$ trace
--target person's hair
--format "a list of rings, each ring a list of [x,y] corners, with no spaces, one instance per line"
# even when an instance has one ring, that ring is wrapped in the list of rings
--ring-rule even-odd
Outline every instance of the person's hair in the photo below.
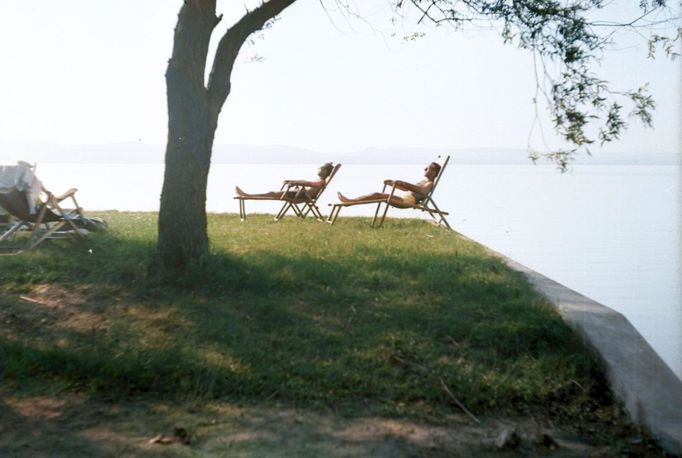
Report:
[[[441,169],[441,165],[436,162],[432,162],[430,165],[435,167],[437,174],[439,174]]]
[[[327,162],[320,167],[320,171],[319,173],[321,178],[327,178],[331,173],[334,167],[333,163],[329,162]]]

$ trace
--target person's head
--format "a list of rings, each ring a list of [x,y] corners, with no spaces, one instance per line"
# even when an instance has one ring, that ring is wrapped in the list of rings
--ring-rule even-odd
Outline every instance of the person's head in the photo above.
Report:
[[[330,162],[329,162],[324,164],[319,168],[318,172],[318,176],[322,179],[326,179],[331,173],[334,167],[332,163]]]
[[[431,162],[424,170],[425,170],[425,174],[424,176],[430,180],[433,180],[439,173],[441,169],[441,165],[435,162]]]

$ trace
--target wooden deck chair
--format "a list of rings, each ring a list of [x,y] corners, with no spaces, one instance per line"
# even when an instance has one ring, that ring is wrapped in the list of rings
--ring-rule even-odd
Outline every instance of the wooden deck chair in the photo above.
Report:
[[[451,157],[447,156],[438,174],[435,178],[431,189],[423,200],[414,205],[405,207],[405,206],[397,207],[389,203],[395,193],[396,189],[395,185],[391,186],[390,193],[387,192],[388,185],[384,184],[382,192],[388,194],[388,198],[384,199],[358,202],[328,204],[333,207],[326,222],[333,225],[339,215],[341,208],[350,206],[366,204],[378,204],[371,224],[372,227],[381,227],[385,219],[389,207],[393,206],[396,208],[410,208],[426,212],[431,216],[435,223],[452,231],[452,229],[446,218],[449,213],[439,209],[433,198],[433,195]],[[382,205],[386,205],[380,218],[379,215]]]
[[[25,165],[0,167],[0,174],[13,174],[21,178],[13,188],[4,187],[0,188],[0,205],[17,221],[0,236],[0,242],[12,240],[20,230],[26,228],[32,232],[26,245],[12,248],[10,254],[15,254],[35,248],[46,239],[63,238],[73,236],[81,236],[88,232],[83,228],[88,219],[83,217],[82,210],[78,205],[75,196],[77,189],[73,188],[58,196],[44,189],[38,180],[25,170]],[[70,209],[62,208],[63,202],[68,199],[73,203],[76,208]],[[12,170],[22,166],[24,170]],[[38,192],[37,200],[34,192]]]
[[[324,192],[333,178],[340,168],[342,164],[336,164],[322,186],[313,198],[309,198],[305,192],[303,187],[299,186],[285,185],[283,188],[282,200],[285,200],[286,202],[275,217],[275,222],[284,217],[290,209],[298,216],[304,219],[311,213],[319,221],[324,221],[325,219],[317,205],[318,199]],[[288,191],[298,188],[295,198],[287,198],[288,192]]]
[[[291,210],[295,215],[304,219],[311,213],[318,221],[324,221],[325,219],[317,205],[317,201],[326,189],[333,178],[340,168],[342,164],[336,164],[322,186],[313,198],[309,198],[305,192],[304,187],[288,184],[284,184],[280,190],[281,194],[277,200],[270,197],[250,197],[236,196],[233,198],[239,201],[239,209],[241,222],[246,220],[245,200],[270,200],[283,201],[283,205],[273,219],[278,222]],[[288,196],[290,191],[296,191],[296,195],[292,198]]]

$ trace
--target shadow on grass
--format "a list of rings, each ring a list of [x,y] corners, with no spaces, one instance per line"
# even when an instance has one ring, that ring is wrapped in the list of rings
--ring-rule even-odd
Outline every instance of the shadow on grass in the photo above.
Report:
[[[413,252],[408,256],[382,248],[363,248],[361,257],[257,251],[241,256],[214,253],[186,277],[181,287],[169,288],[148,279],[145,271],[153,260],[154,243],[100,235],[71,251],[68,257],[49,248],[31,259],[13,259],[12,270],[3,270],[0,277],[20,290],[31,284],[57,283],[81,293],[76,297],[65,294],[58,306],[47,306],[36,313],[37,306],[6,297],[2,314],[8,328],[0,337],[0,360],[4,361],[1,377],[16,386],[37,377],[108,397],[145,394],[187,398],[223,398],[246,403],[276,400],[297,405],[338,409],[347,414],[417,415],[435,419],[452,410],[452,401],[442,383],[473,412],[503,411],[508,413],[545,412],[577,418],[613,404],[594,359],[548,306],[532,292],[523,278],[493,258],[464,252]],[[38,315],[22,320],[31,310]]]
[[[108,456],[109,451],[96,442],[80,435],[80,431],[74,431],[59,425],[62,416],[69,416],[68,411],[64,412],[59,401],[43,401],[53,405],[35,405],[40,403],[33,400],[29,406],[24,406],[26,411],[22,412],[19,408],[0,399],[0,452],[1,456],[47,456],[46,451],[51,456]]]

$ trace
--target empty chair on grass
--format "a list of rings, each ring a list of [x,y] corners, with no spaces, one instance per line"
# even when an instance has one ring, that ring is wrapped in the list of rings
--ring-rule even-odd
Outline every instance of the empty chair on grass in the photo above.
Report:
[[[449,155],[442,166],[435,162],[431,162],[424,170],[424,179],[416,183],[389,179],[385,180],[382,191],[352,198],[346,196],[339,192],[338,197],[340,202],[334,205],[328,219],[329,224],[334,223],[342,207],[366,204],[377,204],[377,208],[371,226],[375,226],[382,203],[386,206],[378,225],[382,225],[387,213],[389,206],[403,209],[411,208],[427,212],[438,224],[451,229],[445,217],[448,213],[440,210],[433,200],[432,195],[449,160]]]
[[[251,194],[244,191],[238,186],[235,188],[237,195],[235,199],[239,200],[240,216],[242,221],[246,219],[245,200],[270,200],[285,201],[282,207],[275,217],[275,220],[280,220],[290,209],[298,216],[304,218],[311,212],[319,220],[325,219],[317,206],[317,200],[326,188],[340,167],[340,164],[325,163],[318,170],[318,179],[310,181],[306,180],[285,180],[280,190],[262,193]]]

